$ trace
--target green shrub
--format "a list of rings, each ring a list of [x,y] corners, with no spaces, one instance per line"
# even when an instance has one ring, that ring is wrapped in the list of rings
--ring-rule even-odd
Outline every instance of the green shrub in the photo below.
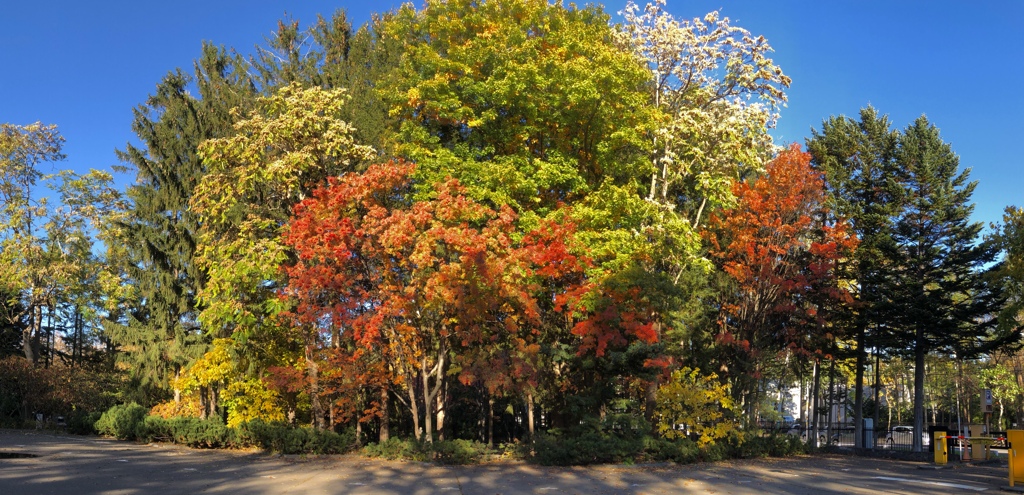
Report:
[[[135,438],[139,441],[143,442],[162,441],[168,441],[172,438],[173,434],[170,421],[158,416],[146,416],[142,422],[137,425],[135,434]]]
[[[437,441],[431,443],[395,438],[391,438],[383,443],[372,443],[365,446],[362,451],[364,455],[392,460],[406,460],[424,462],[434,460],[447,464],[469,464],[478,462],[490,451],[485,444],[476,441],[459,439],[455,440]]]
[[[669,461],[682,464],[687,464],[696,462],[701,459],[701,452],[696,443],[688,438],[673,440],[662,438],[648,437],[644,439],[644,451],[651,460],[658,461]]]
[[[121,440],[128,440],[136,438],[136,431],[138,427],[143,421],[147,414],[147,409],[135,403],[115,405],[102,414],[100,418],[95,424],[95,428],[98,434],[112,436]]]
[[[217,418],[204,420],[196,418],[186,418],[180,417],[168,420],[170,438],[175,443],[197,448],[214,448],[231,446],[228,441],[229,437],[228,428]]]
[[[432,459],[432,452],[430,446],[425,442],[421,442],[414,440],[401,439],[393,437],[384,442],[367,444],[363,449],[363,453],[368,456],[382,458],[392,460],[400,459],[416,461],[428,461]]]
[[[643,437],[624,438],[617,435],[599,431],[585,431],[572,434],[561,434],[557,432],[538,435],[534,445],[534,460],[543,465],[586,465],[600,463],[632,462],[642,457],[644,445]]]
[[[349,451],[355,443],[354,433],[347,431],[341,434],[328,430],[321,431],[305,426],[297,427],[281,422],[265,422],[258,419],[241,424],[234,432],[234,443],[241,447],[258,447],[271,451],[286,454],[337,454]]]
[[[96,411],[92,412],[78,412],[69,416],[67,420],[67,429],[69,433],[83,435],[89,435],[97,433],[96,424],[102,416],[101,412]]]
[[[735,458],[781,457],[806,453],[806,447],[797,436],[782,434],[761,435],[753,432],[731,435],[728,442],[729,448],[729,456]]]
[[[430,447],[434,453],[437,461],[447,464],[469,464],[478,462],[488,451],[487,445],[476,441],[458,439],[456,440],[434,442]]]

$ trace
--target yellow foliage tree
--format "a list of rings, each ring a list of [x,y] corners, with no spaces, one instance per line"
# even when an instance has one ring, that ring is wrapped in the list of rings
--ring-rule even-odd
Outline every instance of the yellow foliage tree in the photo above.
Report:
[[[733,404],[728,385],[720,382],[716,374],[701,375],[699,369],[685,367],[674,372],[670,380],[659,387],[657,394],[658,427],[660,434],[669,439],[681,438],[687,433],[676,428],[676,425],[685,425],[691,431],[699,435],[698,446],[711,445],[738,428],[732,412]]]
[[[193,364],[174,385],[189,395],[199,394],[203,388],[218,387],[228,383],[222,392],[221,398],[228,411],[227,426],[236,427],[247,421],[258,419],[266,421],[275,421],[284,420],[285,416],[279,405],[280,399],[277,393],[267,388],[263,381],[257,378],[243,379],[234,364],[238,361],[232,357],[232,348],[235,344],[234,340],[229,338],[215,339],[212,348]]]

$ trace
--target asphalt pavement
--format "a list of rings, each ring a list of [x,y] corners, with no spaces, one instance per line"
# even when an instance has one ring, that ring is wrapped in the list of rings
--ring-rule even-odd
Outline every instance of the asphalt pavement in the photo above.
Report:
[[[375,460],[357,456],[283,456],[254,452],[191,449],[169,444],[143,444],[43,432],[0,430],[0,495],[92,494],[115,495],[170,494],[482,494],[490,495],[561,494],[801,494],[917,494],[997,492],[1008,484],[1006,465],[953,463],[949,469],[927,469],[927,463],[831,454],[777,459],[738,460],[718,463],[687,465],[613,465],[564,468],[539,466],[513,461],[467,466],[447,466],[424,463]]]

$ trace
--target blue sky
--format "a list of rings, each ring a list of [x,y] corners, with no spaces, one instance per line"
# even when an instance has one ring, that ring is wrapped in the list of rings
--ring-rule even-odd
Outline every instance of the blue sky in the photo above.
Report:
[[[971,178],[977,180],[975,220],[997,222],[1005,205],[1024,205],[1024,40],[1024,2],[1017,0],[975,2],[933,1],[741,1],[669,0],[667,8],[678,17],[696,17],[716,9],[742,27],[765,36],[775,49],[774,60],[793,80],[788,103],[774,135],[779,143],[802,142],[828,115],[856,115],[861,107],[872,104],[901,129],[923,113],[941,129],[942,136],[961,157],[961,167],[973,167]],[[37,1],[15,2],[4,7],[5,27],[0,33],[0,122],[25,124],[37,121],[56,124],[66,139],[67,161],[57,166],[82,171],[117,164],[113,151],[131,140],[132,108],[144,100],[164,74],[177,66],[190,69],[204,39],[248,53],[268,35],[286,12],[305,25],[342,7],[356,24],[364,22],[372,11],[386,11],[400,2],[242,1]],[[609,1],[605,10],[614,13],[624,8],[624,1]]]

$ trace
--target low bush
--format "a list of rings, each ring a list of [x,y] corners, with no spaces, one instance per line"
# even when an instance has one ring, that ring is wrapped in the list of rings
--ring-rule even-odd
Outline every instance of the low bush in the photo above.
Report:
[[[364,447],[362,451],[364,455],[392,460],[406,460],[424,462],[433,460],[447,464],[470,464],[478,462],[492,453],[485,444],[477,441],[460,439],[454,440],[436,441],[432,443],[395,438],[391,438],[383,443],[372,443]]]
[[[802,454],[806,453],[806,447],[797,436],[782,434],[772,434],[764,435],[752,432],[745,432],[731,435],[728,440],[728,457],[737,458],[780,457]]]
[[[683,464],[687,464],[697,462],[701,459],[701,451],[695,442],[689,439],[669,440],[670,439],[649,437],[644,439],[644,452],[654,461],[668,461]]]
[[[328,430],[323,431],[308,427],[295,427],[283,422],[266,422],[259,420],[254,420],[242,424],[234,430],[235,442],[242,446],[250,447],[255,446],[269,451],[286,454],[298,454],[302,453],[317,454],[334,454],[343,453],[351,450],[355,442],[354,433],[347,431],[341,434]]]
[[[228,428],[217,418],[204,420],[196,418],[179,417],[167,420],[171,440],[175,443],[195,448],[236,447],[229,442],[230,438]]]
[[[147,414],[147,409],[135,403],[115,405],[102,414],[95,424],[95,429],[98,434],[112,436],[121,440],[131,440],[136,438],[136,432],[140,425],[144,420]]]
[[[573,434],[562,434],[558,432],[538,435],[535,442],[533,460],[541,465],[585,465],[603,463],[628,463],[643,459],[644,443],[643,438],[624,438],[617,435],[598,431],[587,431]]]
[[[487,445],[477,441],[457,439],[458,440],[442,441],[434,442],[431,446],[437,461],[447,464],[470,464],[479,462],[483,457],[489,453]]]
[[[428,443],[409,439],[402,439],[393,437],[383,442],[377,443],[371,443],[365,446],[362,451],[366,456],[375,457],[391,460],[397,460],[428,461],[432,459],[433,454]]]
[[[254,421],[241,424],[238,428],[229,428],[219,418],[203,419],[191,417],[177,417],[166,419],[159,416],[146,415],[146,409],[134,404],[113,406],[93,421],[96,433],[115,437],[122,440],[153,441],[167,441],[195,448],[240,448],[257,447],[281,454],[337,454],[349,451],[355,443],[354,433],[350,431],[341,434],[331,431],[321,431],[308,427],[295,427],[285,423]],[[87,416],[77,428],[83,432],[91,424]],[[453,451],[452,457],[462,456],[459,451]]]
[[[142,422],[136,427],[135,436],[136,440],[143,442],[162,441],[170,441],[173,435],[171,426],[169,421],[159,416],[146,416]]]
[[[95,425],[102,416],[101,412],[79,412],[69,416],[67,420],[67,429],[69,433],[83,435],[89,435],[97,433]]]

